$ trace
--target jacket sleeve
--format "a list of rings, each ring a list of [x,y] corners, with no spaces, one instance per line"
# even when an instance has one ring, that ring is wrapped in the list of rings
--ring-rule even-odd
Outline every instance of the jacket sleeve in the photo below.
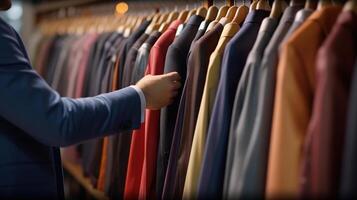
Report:
[[[0,23],[0,117],[26,132],[38,141],[50,146],[66,146],[97,137],[102,137],[126,129],[134,129],[140,127],[141,109],[141,103],[139,94],[131,87],[110,93],[90,98],[75,99],[67,98],[61,98],[58,93],[51,89],[45,81],[31,68],[22,44],[14,30],[11,29]]]

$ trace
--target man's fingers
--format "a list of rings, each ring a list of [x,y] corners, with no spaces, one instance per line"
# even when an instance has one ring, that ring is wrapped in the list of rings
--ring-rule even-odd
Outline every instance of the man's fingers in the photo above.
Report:
[[[172,84],[172,88],[175,90],[179,89],[181,87],[181,83],[177,81],[174,81]]]
[[[167,77],[172,81],[177,81],[181,80],[181,79],[180,75],[176,72],[173,72],[165,74],[166,78]]]

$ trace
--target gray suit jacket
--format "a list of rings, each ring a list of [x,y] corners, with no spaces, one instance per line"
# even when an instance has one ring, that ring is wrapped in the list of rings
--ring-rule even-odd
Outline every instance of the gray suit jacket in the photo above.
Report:
[[[270,18],[271,17],[264,19],[260,28],[258,36],[254,46],[248,57],[246,65],[237,88],[233,111],[231,121],[230,134],[226,167],[225,174],[225,192],[228,198],[241,197],[250,194],[250,195],[254,194],[255,188],[254,186],[249,186],[245,180],[244,172],[245,172],[245,163],[246,158],[249,153],[249,144],[251,140],[252,130],[254,125],[257,108],[257,97],[259,77],[259,70],[264,51],[265,48],[271,38],[278,23],[278,19]]]
[[[257,82],[256,101],[256,113],[254,126],[249,128],[249,132],[244,134],[250,134],[250,138],[246,154],[244,160],[244,168],[241,186],[241,194],[247,196],[264,197],[268,153],[270,137],[272,112],[273,112],[273,106],[275,90],[275,86],[276,72],[278,60],[278,48],[291,25],[294,19],[295,13],[302,8],[300,5],[286,8],[277,28],[274,33],[269,43],[265,48],[264,55],[259,68],[258,73],[259,78]]]

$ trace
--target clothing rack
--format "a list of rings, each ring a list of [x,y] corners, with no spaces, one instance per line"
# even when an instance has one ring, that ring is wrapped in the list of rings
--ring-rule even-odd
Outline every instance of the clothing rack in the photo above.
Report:
[[[54,19],[59,19],[68,17],[79,16],[83,16],[104,15],[109,13],[113,14],[115,11],[115,6],[117,2],[106,0],[73,0],[75,1],[54,2],[50,2],[39,5],[35,7],[36,18],[36,22],[38,23],[43,20]],[[135,8],[135,11],[142,10],[150,10],[154,12],[158,12],[162,11],[175,9],[189,5],[193,4],[197,6],[197,5],[201,4],[207,8],[215,4],[221,4],[225,2],[227,6],[232,6],[240,2],[244,2],[244,0],[208,0],[196,1],[192,0],[180,1],[164,1],[162,0],[146,2],[148,1],[137,1],[127,1],[129,7]],[[251,2],[251,0],[247,0],[247,2]]]
[[[210,7],[210,6],[214,5],[214,0],[205,0],[204,4],[206,8]],[[235,1],[233,0],[226,0],[226,4],[230,6],[234,5]]]
[[[111,14],[115,14],[115,5],[118,3],[116,2],[105,0],[74,0],[76,1],[55,2],[51,2],[42,4],[35,7],[36,19],[37,23],[43,20],[52,19],[59,19],[76,16],[90,16]],[[181,1],[165,1],[161,0],[146,2],[148,1],[137,1],[128,1],[126,2],[130,7],[134,8],[135,12],[141,11],[141,10],[146,12],[150,11],[154,12],[158,12],[178,9],[187,7],[189,5],[193,5],[197,6],[201,4],[207,7],[213,5],[213,1],[208,0],[198,1],[191,0]]]
[[[311,189],[298,181],[310,177],[305,183],[312,184],[310,174],[296,174],[297,169],[312,164],[307,170],[325,170],[324,166],[333,166],[337,174],[340,169],[330,163],[340,161],[334,158],[319,157],[321,149],[315,148],[312,152],[313,156],[307,155],[309,148],[321,143],[331,150],[335,150],[317,136],[306,142],[312,134],[323,134],[322,129],[308,130],[309,120],[316,115],[320,128],[324,125],[324,112],[322,98],[312,105],[312,92],[304,87],[308,80],[301,82],[301,78],[314,76],[316,60],[329,59],[315,53],[322,49],[333,54],[340,54],[337,50],[323,45],[322,41],[330,38],[332,42],[346,42],[337,35],[323,36],[317,26],[316,20],[327,29],[343,30],[341,22],[326,22],[325,17],[347,19],[353,15],[334,5],[316,10],[304,7],[300,0],[292,0],[287,8],[279,10],[277,4],[286,2],[276,1],[272,7],[272,1],[264,0],[264,8],[247,7],[251,1],[226,0],[222,1],[206,0],[198,3],[191,1],[167,3],[156,1],[147,4],[136,1],[128,1],[129,7],[136,6],[123,15],[113,15],[115,4],[103,4],[103,10],[107,9],[107,13],[93,9],[93,4],[66,9],[63,19],[54,17],[51,26],[55,30],[46,35],[41,50],[47,53],[49,41],[55,41],[54,59],[50,59],[48,69],[44,69],[43,59],[38,59],[37,69],[61,95],[77,98],[91,96],[124,88],[135,83],[146,74],[159,75],[166,71],[179,71],[185,77],[181,101],[174,105],[173,119],[166,108],[159,111],[145,110],[145,125],[129,134],[124,132],[113,137],[107,137],[81,144],[81,165],[67,160],[62,161],[64,168],[93,198],[100,199],[115,198],[119,195],[127,198],[143,196],[148,199],[155,195],[162,199],[205,197],[206,193],[211,198],[233,198],[238,196],[255,195],[268,198],[294,188],[292,195],[297,197],[300,189]],[[247,13],[243,18],[228,24],[223,20],[210,27],[205,18],[197,12],[203,3],[205,7],[225,5],[236,5],[243,2]],[[296,86],[296,96],[304,100],[300,106],[307,111],[301,120],[301,113],[295,110],[295,100],[288,98],[292,93],[286,85]],[[168,29],[170,11],[178,11],[192,17],[173,21]],[[300,62],[298,56],[289,52],[290,48],[296,48],[307,62]],[[317,87],[317,94],[324,98],[323,91],[332,92],[330,87]],[[232,13],[237,7],[222,6],[222,12]],[[291,21],[301,10],[305,13],[302,20]],[[330,192],[337,186],[336,181],[327,181]],[[331,112],[346,114],[327,104]],[[321,41],[320,44],[300,42],[304,40]],[[328,62],[316,64],[328,70]],[[296,138],[292,129],[305,137]],[[334,135],[331,139],[338,136],[339,130],[334,127]],[[293,161],[294,167],[286,166],[287,161]],[[316,84],[323,86],[327,83],[316,80]],[[159,138],[168,134],[173,134],[172,138]],[[67,74],[83,74],[67,78]],[[209,23],[218,22],[217,18],[212,18]],[[308,70],[299,72],[301,65]],[[305,55],[318,55],[311,59]],[[165,127],[156,127],[161,122]],[[331,94],[331,100],[338,102]],[[71,63],[81,63],[80,67]],[[169,49],[165,42],[174,48]],[[326,163],[321,166],[320,159]],[[209,89],[213,85],[216,91]],[[332,63],[332,68],[339,66]],[[300,120],[306,121],[302,126]],[[245,187],[238,188],[239,183]],[[217,15],[223,17],[232,15]],[[298,161],[303,156],[305,160]],[[146,140],[150,136],[152,141]]]

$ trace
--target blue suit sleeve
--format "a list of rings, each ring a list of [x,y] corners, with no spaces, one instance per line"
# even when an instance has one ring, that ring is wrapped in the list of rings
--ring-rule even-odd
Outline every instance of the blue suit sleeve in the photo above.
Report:
[[[0,22],[0,117],[26,132],[40,142],[50,146],[65,146],[77,143],[81,141],[112,134],[121,130],[134,129],[140,127],[141,113],[141,106],[140,97],[134,88],[129,87],[118,91],[89,98],[76,99],[66,98],[61,98],[57,92],[50,88],[46,82],[31,68],[25,51],[22,44],[14,30]]]

